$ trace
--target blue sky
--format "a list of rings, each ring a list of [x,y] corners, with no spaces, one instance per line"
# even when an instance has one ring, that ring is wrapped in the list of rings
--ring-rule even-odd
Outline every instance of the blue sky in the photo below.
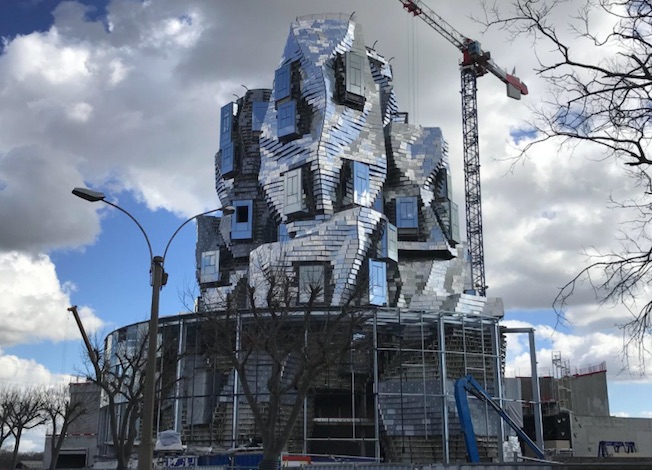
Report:
[[[149,263],[145,240],[131,220],[111,207],[78,199],[71,194],[73,186],[91,186],[132,213],[146,229],[156,254],[161,254],[171,234],[188,217],[220,206],[214,187],[213,157],[219,145],[219,107],[243,93],[243,88],[270,87],[291,21],[297,16],[326,11],[356,12],[369,45],[377,41],[376,51],[392,59],[399,108],[410,112],[410,121],[441,128],[449,146],[455,200],[463,207],[458,52],[430,29],[405,14],[396,0],[333,0],[327,4],[316,0],[250,1],[105,0],[101,1],[16,0],[0,2],[0,35],[4,40],[0,61],[0,220],[0,362],[0,384],[48,383],[81,371],[81,341],[66,308],[78,304],[88,330],[101,336],[115,327],[148,319],[150,306]],[[652,389],[646,376],[621,372],[622,335],[615,325],[627,317],[625,307],[599,305],[586,285],[580,287],[567,312],[572,328],[553,329],[556,319],[550,307],[557,292],[586,262],[586,251],[615,247],[616,229],[629,215],[607,209],[609,196],[625,198],[637,193],[616,165],[596,164],[592,150],[578,147],[571,159],[551,144],[540,147],[537,157],[514,167],[508,159],[534,136],[527,130],[528,100],[540,100],[546,86],[533,73],[537,62],[528,44],[506,44],[501,32],[482,33],[468,17],[477,12],[478,2],[437,4],[438,12],[467,35],[477,35],[497,63],[510,71],[517,64],[520,78],[529,85],[530,95],[519,102],[505,99],[503,84],[489,77],[479,83],[484,235],[489,294],[504,298],[507,325],[537,327],[540,368],[550,367],[551,351],[559,350],[576,367],[607,361],[612,413],[647,417],[652,411],[646,399]],[[195,285],[194,224],[190,224],[177,235],[165,260],[170,279],[160,296],[162,316],[186,310],[178,296]],[[529,365],[523,337],[509,342],[508,369],[521,372]],[[644,369],[640,363],[632,361],[634,372]]]

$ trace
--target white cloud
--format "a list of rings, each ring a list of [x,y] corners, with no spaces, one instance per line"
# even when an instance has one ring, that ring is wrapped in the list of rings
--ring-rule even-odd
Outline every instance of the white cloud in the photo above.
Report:
[[[135,4],[128,0],[113,0],[108,6],[107,30],[101,22],[88,22],[84,15],[85,7],[72,1],[60,4],[54,13],[55,26],[46,32],[17,37],[6,44],[0,62],[0,220],[12,222],[0,224],[1,275],[15,285],[7,300],[0,300],[23,316],[18,307],[32,303],[65,313],[70,293],[59,283],[48,255],[26,255],[92,243],[99,233],[98,207],[75,200],[69,193],[73,186],[108,186],[117,194],[128,190],[152,209],[162,208],[187,216],[215,207],[213,156],[218,147],[219,107],[247,88],[270,87],[292,19],[324,9],[322,2],[295,0],[280,2],[219,2],[160,0]],[[527,104],[542,100],[546,86],[533,72],[536,59],[527,41],[506,44],[501,32],[491,31],[482,37],[479,26],[467,17],[477,6],[475,2],[439,3],[437,11],[463,33],[479,38],[497,63],[509,69],[518,64],[518,74],[531,90],[519,103],[506,98],[503,84],[489,75],[478,83],[485,253],[489,294],[503,297],[508,308],[535,309],[550,307],[558,289],[587,262],[584,250],[614,247],[614,232],[628,214],[606,208],[610,194],[625,198],[635,190],[617,165],[595,161],[594,148],[578,147],[572,157],[560,157],[554,144],[539,146],[533,158],[510,171],[509,163],[496,161],[515,155],[509,136],[528,116]],[[327,10],[355,11],[369,45],[378,39],[377,51],[392,60],[400,109],[411,111],[411,122],[441,127],[449,143],[455,198],[463,208],[463,183],[458,51],[422,22],[404,12],[396,0],[332,0]],[[540,354],[541,365],[549,364],[550,351],[559,349],[575,363],[594,362],[619,351],[623,341],[613,325],[627,315],[625,308],[599,309],[590,290],[582,288],[567,315],[580,330],[574,335],[554,334]],[[528,368],[527,344],[520,340],[509,340],[511,367]],[[47,287],[35,300],[20,270],[24,263]],[[4,332],[7,341],[22,341],[36,326],[28,317],[22,330]],[[417,47],[409,47],[409,31],[419,38]],[[59,337],[61,331],[38,333],[36,337]],[[612,357],[610,372],[623,366]],[[538,328],[541,341],[547,327]],[[56,299],[49,305],[47,291]]]
[[[30,255],[18,252],[0,253],[0,299],[2,299],[2,309],[0,313],[0,347],[38,342],[44,340],[60,341],[80,337],[76,329],[72,332],[68,331],[69,314],[66,309],[71,306],[70,293],[75,287],[69,284],[61,285],[57,277],[54,264],[47,255]],[[98,330],[104,323],[87,307],[80,307],[79,312],[85,326],[90,333]],[[0,367],[1,371],[13,370],[9,364],[19,364],[4,357],[0,360],[9,360],[5,367]]]
[[[507,320],[502,324],[509,328],[535,328],[536,350],[539,375],[554,375],[553,352],[561,353],[561,359],[569,365],[571,374],[578,373],[582,368],[597,365],[605,361],[609,380],[620,381],[630,381],[634,380],[648,382],[652,379],[641,375],[645,366],[638,355],[632,354],[628,357],[624,357],[623,346],[623,335],[616,331],[582,331],[570,333],[563,333],[547,325],[531,324],[521,321]],[[531,368],[528,339],[526,334],[506,334],[507,348],[506,376],[529,376]],[[652,344],[648,344],[648,349]]]

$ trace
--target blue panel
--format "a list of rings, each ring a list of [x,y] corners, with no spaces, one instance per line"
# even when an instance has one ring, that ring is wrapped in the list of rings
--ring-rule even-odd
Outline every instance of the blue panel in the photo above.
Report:
[[[384,202],[383,193],[381,189],[378,194],[373,204],[372,208],[377,211],[381,213],[384,213]]]
[[[234,103],[231,102],[221,108],[221,112],[220,141],[220,148],[232,142],[233,121],[234,111]]]
[[[265,116],[268,106],[268,102],[253,102],[252,109],[252,131],[261,131]]]
[[[231,215],[231,239],[252,239],[253,213],[253,201],[249,200],[247,201],[234,201],[233,206],[235,209],[235,213]]]
[[[370,204],[369,189],[369,165],[361,162],[355,161],[353,166],[354,182],[354,203],[360,205],[367,206]]]
[[[396,199],[396,226],[399,228],[418,228],[418,216],[417,197],[401,197]]]
[[[278,129],[277,133],[278,137],[290,136],[296,134],[296,102],[292,100],[281,104],[278,107]]]
[[[289,234],[287,230],[287,227],[285,223],[281,223],[278,227],[278,231],[277,238],[279,242],[285,242],[289,240]]]
[[[386,264],[384,261],[370,260],[369,261],[369,303],[372,305],[382,306],[387,304],[387,287]]]
[[[291,64],[287,64],[276,70],[275,75],[275,81],[274,85],[275,91],[275,100],[277,101],[281,100],[290,96],[291,86]]]
[[[232,143],[223,146],[221,152],[221,167],[220,169],[223,176],[234,171],[234,147]]]

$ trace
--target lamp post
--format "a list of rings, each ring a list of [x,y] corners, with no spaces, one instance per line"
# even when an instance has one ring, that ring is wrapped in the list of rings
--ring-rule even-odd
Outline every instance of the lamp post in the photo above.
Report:
[[[164,270],[164,263],[167,252],[172,241],[180,230],[189,222],[201,216],[221,210],[224,214],[229,215],[235,212],[234,207],[228,206],[219,209],[215,209],[198,214],[184,221],[175,231],[167,242],[162,256],[154,256],[149,238],[145,230],[132,214],[118,205],[106,200],[104,194],[87,188],[74,188],[71,193],[89,202],[95,202],[100,201],[113,207],[127,215],[138,227],[144,236],[149,250],[152,293],[151,302],[151,312],[148,330],[148,346],[145,367],[145,377],[143,395],[143,407],[141,431],[141,438],[139,447],[138,470],[151,470],[153,461],[153,450],[152,433],[154,418],[155,384],[159,305],[159,295],[162,288],[167,282],[167,274]]]

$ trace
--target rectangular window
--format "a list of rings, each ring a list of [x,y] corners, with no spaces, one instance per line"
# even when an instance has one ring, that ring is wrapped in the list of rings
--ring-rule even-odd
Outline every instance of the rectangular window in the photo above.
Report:
[[[313,302],[324,303],[325,277],[325,265],[301,265],[299,268],[299,303],[309,303],[311,296],[314,296]]]
[[[284,176],[284,184],[285,196],[283,212],[286,215],[302,211],[304,209],[303,204],[302,172],[302,168],[299,168],[286,172]]]
[[[224,147],[232,142],[233,119],[234,117],[234,103],[231,102],[221,108],[221,116],[220,139],[220,148]]]
[[[411,229],[418,229],[418,216],[417,197],[402,197],[396,199],[396,226],[400,229],[406,228]]]
[[[253,213],[253,201],[249,200],[250,201],[234,201],[233,204],[235,211],[231,216],[231,239],[235,240],[240,239],[252,239]]]
[[[369,165],[361,162],[355,161],[353,165],[354,189],[354,203],[359,205],[366,206],[370,205],[369,176]]]
[[[207,251],[202,253],[201,262],[200,282],[202,283],[215,282],[219,281],[219,251]]]
[[[265,116],[268,106],[268,102],[253,102],[252,107],[252,131],[261,131]]]
[[[347,52],[345,56],[346,66],[346,90],[347,94],[352,94],[360,96],[364,96],[363,75],[363,70],[364,58],[359,54],[352,52]]]
[[[276,101],[282,100],[290,96],[291,88],[291,64],[287,63],[275,71],[274,96]]]
[[[384,258],[390,259],[398,262],[398,235],[396,226],[386,221],[383,221],[383,232],[381,240],[381,256]]]
[[[295,136],[297,135],[296,122],[296,102],[293,100],[282,103],[278,106],[277,127],[278,125],[277,135],[278,137]]]
[[[221,150],[221,163],[220,170],[223,176],[227,175],[234,171],[234,146],[232,142],[228,144],[223,146]]]
[[[289,240],[289,234],[287,230],[287,227],[285,223],[281,223],[278,227],[277,238],[278,242],[285,242]]]
[[[386,306],[388,297],[387,286],[386,264],[384,261],[380,261],[369,259],[369,302],[371,305]]]
[[[451,240],[458,243],[460,242],[459,223],[459,219],[458,208],[457,204],[451,201],[450,204],[450,236]]]

